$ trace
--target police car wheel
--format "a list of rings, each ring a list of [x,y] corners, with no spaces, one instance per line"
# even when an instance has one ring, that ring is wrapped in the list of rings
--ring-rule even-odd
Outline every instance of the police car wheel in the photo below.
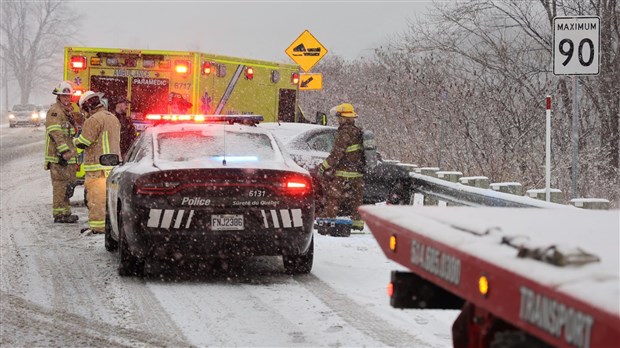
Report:
[[[305,254],[299,255],[283,255],[283,263],[287,274],[306,274],[310,273],[313,264],[314,246],[314,239],[311,240],[310,246],[308,250]]]
[[[118,270],[120,276],[138,276],[140,277],[144,275],[144,261],[133,255],[131,253],[128,247],[126,237],[123,231],[124,228],[122,222],[122,214],[119,214],[119,241],[118,245],[119,255],[120,260]]]
[[[110,252],[115,252],[118,248],[118,242],[112,238],[111,233],[111,225],[109,215],[106,211],[105,232],[104,245],[106,250]]]

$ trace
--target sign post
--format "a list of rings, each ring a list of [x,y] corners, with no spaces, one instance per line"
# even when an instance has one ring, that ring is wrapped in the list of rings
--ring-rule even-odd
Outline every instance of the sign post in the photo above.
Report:
[[[545,173],[545,183],[546,201],[550,203],[550,171],[551,163],[550,165],[551,151],[551,96],[547,95],[546,98],[546,150]]]
[[[578,94],[579,80],[574,76],[585,75],[599,75],[600,41],[600,18],[596,16],[577,16],[575,17],[554,17],[553,22],[554,33],[553,48],[553,75],[571,75],[573,88],[572,150],[572,198],[577,198],[578,162],[579,114]]]

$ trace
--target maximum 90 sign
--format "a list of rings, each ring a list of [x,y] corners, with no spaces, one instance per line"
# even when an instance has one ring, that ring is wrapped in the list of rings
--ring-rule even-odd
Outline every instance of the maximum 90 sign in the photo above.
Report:
[[[555,17],[553,21],[554,32],[553,53],[553,71],[555,75],[599,75],[600,36],[600,18],[593,16],[581,16],[577,17]]]

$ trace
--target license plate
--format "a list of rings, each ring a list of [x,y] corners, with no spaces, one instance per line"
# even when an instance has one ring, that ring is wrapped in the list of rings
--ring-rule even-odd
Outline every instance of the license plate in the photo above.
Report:
[[[236,215],[228,214],[226,215],[211,215],[211,230],[244,230],[244,215]]]

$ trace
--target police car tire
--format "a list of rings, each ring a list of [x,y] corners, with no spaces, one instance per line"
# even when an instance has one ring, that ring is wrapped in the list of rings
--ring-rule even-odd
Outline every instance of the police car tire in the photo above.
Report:
[[[490,348],[516,348],[520,347],[537,348],[551,348],[551,346],[530,335],[524,332],[515,330],[507,331],[496,332],[493,337],[489,345]]]
[[[10,128],[14,128],[17,126],[14,124],[10,124]]]
[[[144,274],[144,261],[133,255],[131,253],[128,247],[126,237],[123,231],[124,227],[123,227],[121,214],[119,214],[119,241],[118,246],[120,262],[119,263],[118,272],[120,276],[135,276],[142,277]]]
[[[109,252],[113,252],[117,250],[118,248],[118,242],[112,238],[111,233],[111,225],[109,215],[106,211],[105,232],[104,243],[105,249]]]
[[[310,273],[313,264],[314,246],[314,238],[312,238],[309,249],[305,254],[299,255],[283,255],[283,263],[287,274],[306,274]]]

